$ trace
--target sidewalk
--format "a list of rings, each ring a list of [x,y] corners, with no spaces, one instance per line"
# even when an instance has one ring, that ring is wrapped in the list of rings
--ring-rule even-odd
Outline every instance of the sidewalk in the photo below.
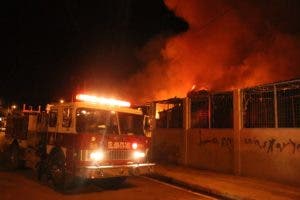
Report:
[[[261,180],[245,177],[224,174],[201,170],[193,169],[185,167],[180,166],[160,165],[159,164],[155,166],[153,177],[167,180],[171,182],[188,188],[195,191],[199,191],[207,193],[215,196],[222,199],[255,199],[262,200],[271,199],[269,200],[289,199],[300,200],[300,188],[295,187],[269,181]]]

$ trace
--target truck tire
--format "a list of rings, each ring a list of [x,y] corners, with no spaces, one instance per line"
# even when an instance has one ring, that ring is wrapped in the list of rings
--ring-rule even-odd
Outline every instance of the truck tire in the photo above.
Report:
[[[45,160],[41,160],[40,163],[39,161],[36,167],[36,172],[37,178],[40,182],[45,183],[47,183],[48,179],[47,167],[46,162]]]
[[[63,153],[58,149],[54,149],[50,154],[47,161],[47,166],[48,182],[49,180],[54,188],[55,189],[60,190],[64,190],[65,188],[66,177],[65,158]]]
[[[7,168],[10,170],[15,170],[19,169],[22,165],[22,160],[20,158],[20,153],[21,155],[20,149],[17,143],[12,143],[14,144],[11,144],[8,150],[7,155]]]

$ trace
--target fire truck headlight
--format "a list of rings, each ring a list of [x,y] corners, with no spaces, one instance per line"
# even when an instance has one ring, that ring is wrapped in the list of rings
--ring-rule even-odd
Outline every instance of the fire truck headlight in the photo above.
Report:
[[[137,149],[138,145],[137,143],[132,143],[132,149]]]
[[[103,160],[104,156],[104,153],[101,151],[95,151],[90,154],[90,159],[94,161],[99,161]]]
[[[145,153],[140,151],[135,151],[133,154],[134,159],[140,159],[145,157]]]

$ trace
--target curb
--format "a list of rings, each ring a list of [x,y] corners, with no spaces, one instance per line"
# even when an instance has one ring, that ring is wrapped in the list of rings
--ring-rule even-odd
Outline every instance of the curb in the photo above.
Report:
[[[196,184],[188,183],[188,181],[180,180],[173,177],[172,177],[155,172],[154,173],[147,175],[150,179],[151,178],[164,182],[181,187],[189,190],[195,192],[203,194],[214,197],[214,198],[228,200],[245,200],[249,198],[242,198],[239,196],[234,195],[226,193],[226,192],[219,191],[212,188],[204,187],[200,185]]]

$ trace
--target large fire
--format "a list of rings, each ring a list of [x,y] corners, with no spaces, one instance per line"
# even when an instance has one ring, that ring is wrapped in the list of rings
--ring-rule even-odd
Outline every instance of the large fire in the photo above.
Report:
[[[130,87],[129,91],[132,96],[139,97],[143,101],[147,101],[155,99],[164,99],[174,97],[184,97],[193,85],[211,90],[225,90],[244,87],[259,84],[295,78],[300,76],[300,37],[285,30],[278,26],[270,20],[275,9],[258,1],[223,1],[215,0],[207,1],[191,0],[187,1],[169,0],[165,0],[165,4],[178,16],[186,20],[189,25],[188,31],[168,39],[163,47],[158,54],[157,59],[150,58],[148,66],[141,72],[132,77],[129,83]],[[158,49],[150,45],[157,44],[151,41],[147,47]]]

